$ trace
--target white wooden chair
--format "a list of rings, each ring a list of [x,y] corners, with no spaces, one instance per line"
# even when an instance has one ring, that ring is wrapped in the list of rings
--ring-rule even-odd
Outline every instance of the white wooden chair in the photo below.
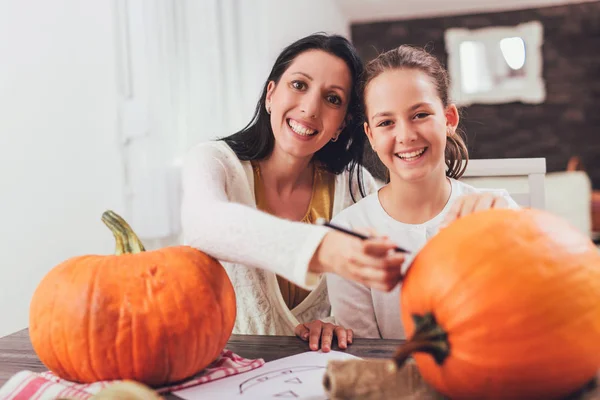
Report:
[[[546,162],[545,158],[505,158],[503,159],[475,159],[469,160],[466,170],[460,180],[473,186],[479,188],[506,189],[514,200],[521,206],[541,209],[545,209],[545,186]]]

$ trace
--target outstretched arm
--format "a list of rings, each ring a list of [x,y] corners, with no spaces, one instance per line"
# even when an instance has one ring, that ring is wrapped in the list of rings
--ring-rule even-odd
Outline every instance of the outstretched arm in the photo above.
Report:
[[[240,196],[248,196],[246,203],[253,204],[253,195],[239,161],[228,160],[232,155],[226,154],[214,146],[199,145],[189,153],[183,167],[183,185],[182,220],[184,243],[197,248],[218,259],[271,271],[306,289],[312,289],[317,285],[320,272],[331,272],[365,285],[387,291],[391,290],[399,281],[399,266],[404,261],[396,255],[386,255],[386,251],[395,247],[394,243],[378,238],[363,242],[351,236],[320,226],[287,220],[273,216],[246,205],[233,202],[231,193],[236,193]]]
[[[317,275],[308,273],[308,265],[327,230],[322,227],[281,219],[243,204],[231,202],[231,193],[236,190],[243,190],[249,185],[244,175],[235,172],[237,165],[228,161],[225,154],[216,147],[199,145],[189,152],[184,163],[182,173],[182,222],[184,243],[199,249],[220,260],[264,269],[278,274],[300,286],[310,290],[317,283]]]

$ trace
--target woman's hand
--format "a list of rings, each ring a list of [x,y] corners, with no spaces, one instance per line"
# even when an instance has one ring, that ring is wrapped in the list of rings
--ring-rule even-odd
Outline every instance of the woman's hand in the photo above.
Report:
[[[375,237],[365,240],[337,231],[331,231],[326,234],[313,256],[309,266],[309,271],[320,273],[327,272],[337,274],[345,278],[359,283],[371,288],[387,292],[392,290],[401,280],[401,270],[406,254],[394,251],[397,245],[385,237]]]
[[[323,352],[329,352],[331,349],[331,345],[334,335],[337,337],[339,349],[346,349],[348,344],[351,344],[353,339],[353,333],[351,329],[346,329],[341,326],[323,322],[319,320],[310,321],[312,322],[297,325],[295,329],[295,334],[303,340],[309,342],[309,346],[311,350],[319,350],[319,341],[321,344],[321,348]]]
[[[491,193],[477,193],[475,194],[466,195],[457,199],[451,207],[442,223],[442,227],[447,226],[457,219],[475,212],[485,210],[492,208],[508,208],[509,205],[505,198]]]

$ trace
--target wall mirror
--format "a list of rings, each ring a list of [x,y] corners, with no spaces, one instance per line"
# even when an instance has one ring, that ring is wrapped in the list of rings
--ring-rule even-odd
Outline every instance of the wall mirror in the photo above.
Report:
[[[519,101],[525,103],[542,103],[545,98],[545,87],[542,76],[542,56],[543,28],[541,22],[533,21],[510,27],[492,27],[475,30],[456,28],[448,29],[445,33],[446,50],[448,54],[448,69],[451,81],[450,96],[457,105],[467,106],[474,103],[493,104]]]

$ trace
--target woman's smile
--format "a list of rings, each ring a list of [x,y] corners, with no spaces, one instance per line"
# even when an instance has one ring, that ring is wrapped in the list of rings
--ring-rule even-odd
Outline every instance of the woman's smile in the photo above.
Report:
[[[289,129],[295,137],[304,140],[309,140],[320,132],[312,127],[311,127],[306,124],[291,118],[286,119],[286,123]]]

